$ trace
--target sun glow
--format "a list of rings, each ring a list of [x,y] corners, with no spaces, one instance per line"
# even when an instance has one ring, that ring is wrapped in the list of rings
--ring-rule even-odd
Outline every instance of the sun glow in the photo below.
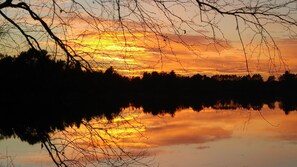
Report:
[[[77,44],[79,44],[76,46],[83,46],[81,51],[87,51],[84,49],[89,48],[95,51],[99,51],[104,52],[108,51],[115,52],[119,54],[123,54],[123,52],[129,52],[127,53],[134,52],[143,52],[147,49],[137,44],[136,37],[143,37],[143,36],[132,34],[128,34],[124,36],[124,35],[115,32],[111,34],[107,33],[96,35],[97,34],[90,35],[80,40],[79,39],[72,41]],[[89,51],[91,50],[86,50]]]
[[[89,59],[99,63],[102,66],[93,68],[98,69],[104,70],[110,66],[114,67],[121,72],[121,70],[127,70],[126,66],[129,66],[129,69],[134,69],[140,66],[142,66],[142,62],[138,60],[147,57],[151,57],[151,53],[148,50],[143,44],[144,34],[139,33],[127,34],[123,34],[119,32],[108,32],[104,33],[98,34],[93,34],[87,35],[80,39],[73,40],[73,45],[76,50],[78,54],[87,54],[91,57]]]

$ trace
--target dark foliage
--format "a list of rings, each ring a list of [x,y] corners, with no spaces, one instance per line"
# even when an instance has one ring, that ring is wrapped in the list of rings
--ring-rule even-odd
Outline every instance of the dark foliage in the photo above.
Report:
[[[0,63],[0,110],[2,114],[0,124],[0,137],[10,137],[15,135],[32,144],[37,142],[54,130],[62,130],[66,127],[75,125],[79,126],[83,118],[88,120],[94,117],[105,117],[111,120],[115,116],[119,114],[122,108],[132,105],[135,107],[143,107],[144,111],[155,115],[168,113],[173,115],[178,109],[190,107],[197,111],[201,110],[205,107],[212,107],[218,109],[231,109],[242,108],[259,110],[267,103],[269,107],[274,108],[274,103],[278,101],[280,105],[287,115],[290,111],[297,110],[297,75],[286,72],[276,80],[274,76],[269,77],[265,82],[260,74],[256,74],[251,76],[221,75],[217,75],[210,77],[198,74],[190,77],[180,76],[176,75],[173,71],[169,73],[160,72],[144,73],[142,77],[128,78],[120,75],[111,67],[104,72],[100,71],[85,71],[78,65],[69,66],[62,60],[52,60],[46,51],[41,52],[31,49],[15,57],[5,56],[1,56]]]

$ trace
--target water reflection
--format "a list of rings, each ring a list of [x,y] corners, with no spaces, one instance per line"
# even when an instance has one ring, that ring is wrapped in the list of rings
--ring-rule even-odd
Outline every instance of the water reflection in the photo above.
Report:
[[[140,133],[142,128],[142,125],[130,122],[129,117],[118,116],[111,122],[103,118],[95,118],[89,121],[83,120],[79,127],[74,126],[65,128],[65,130],[56,132],[51,135],[49,140],[41,143],[47,148],[49,153],[53,152],[56,154],[51,154],[51,158],[53,159],[57,166],[86,166],[91,165],[100,166],[104,165],[111,166],[149,166],[150,162],[147,158],[147,153],[145,149],[134,148],[130,146],[128,142],[124,142],[127,138],[131,139]]]
[[[140,99],[136,100],[131,103],[127,102],[119,102],[115,101],[112,105],[110,101],[101,101],[100,105],[100,109],[92,112],[60,112],[54,113],[45,109],[44,112],[39,112],[35,110],[19,112],[18,111],[10,110],[11,112],[4,113],[5,117],[2,117],[0,124],[0,138],[5,138],[16,137],[31,144],[37,143],[49,138],[49,134],[55,131],[64,131],[65,128],[74,126],[79,127],[86,124],[91,120],[95,118],[99,120],[105,119],[114,123],[118,117],[122,116],[122,110],[129,107],[140,109],[145,113],[149,113],[153,115],[161,115],[168,114],[173,116],[180,110],[190,108],[197,112],[210,108],[217,110],[236,110],[240,109],[261,111],[265,104],[270,109],[275,109],[276,107],[286,114],[296,111],[297,103],[288,101],[282,102],[270,102],[266,104],[260,101],[253,101],[249,103],[245,101],[242,102],[237,100],[222,100],[208,99],[199,101],[199,100],[188,99],[185,101],[178,101],[174,100],[153,98],[147,101]],[[129,121],[124,121],[129,124]]]
[[[297,135],[296,131],[297,123],[297,112],[292,112],[287,116],[281,108],[283,104],[279,103],[257,106],[239,104],[232,100],[226,102],[218,101],[211,106],[201,103],[199,110],[186,105],[174,108],[157,108],[150,106],[149,109],[146,105],[142,107],[129,105],[118,110],[110,120],[103,115],[91,115],[79,118],[63,116],[60,119],[57,115],[55,121],[35,120],[23,119],[11,116],[1,122],[0,134],[2,139],[16,137],[31,144],[38,145],[37,151],[47,152],[55,166],[87,166],[88,164],[114,166],[159,166],[217,166],[222,163],[228,166],[273,166],[282,163],[292,166],[297,162],[291,155],[297,155]],[[270,161],[266,160],[269,155],[275,158]],[[258,158],[262,156],[262,162]],[[23,163],[16,160],[15,163]],[[44,163],[49,160],[45,158]],[[2,156],[4,154],[1,147]]]
[[[266,166],[295,166],[296,160],[292,154],[296,154],[296,144],[291,141],[296,141],[296,130],[297,118],[295,113],[289,116],[285,116],[280,110],[271,110],[265,107],[260,111],[251,110],[251,111],[240,109],[233,112],[229,110],[226,111],[210,109],[201,111],[200,113],[194,114],[190,111],[183,111],[179,113],[174,117],[174,121],[168,121],[166,127],[164,124],[164,128],[158,128],[165,130],[167,126],[172,127],[169,131],[174,133],[166,137],[166,142],[155,141],[154,143],[161,145],[167,152],[167,154],[159,156],[163,163],[163,166],[177,165],[178,166]],[[180,161],[173,159],[169,162],[169,157],[182,156],[189,161]],[[187,145],[175,145],[176,141]],[[165,137],[158,135],[159,139]],[[215,135],[211,131],[216,130]],[[187,136],[185,131],[191,134]],[[168,153],[169,149],[173,152]],[[197,139],[204,139],[202,140],[195,140]],[[161,131],[159,134],[163,134]],[[187,164],[182,164],[184,162]]]

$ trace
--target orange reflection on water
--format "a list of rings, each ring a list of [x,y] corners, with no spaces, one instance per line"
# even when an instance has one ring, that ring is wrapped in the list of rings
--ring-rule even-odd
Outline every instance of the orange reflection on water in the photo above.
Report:
[[[174,163],[180,164],[183,158],[190,158],[186,165],[193,166],[200,166],[202,162],[206,162],[211,158],[216,158],[223,161],[222,157],[226,154],[234,155],[236,152],[236,158],[238,152],[247,156],[241,159],[243,164],[252,164],[257,167],[260,163],[256,156],[260,152],[269,154],[271,145],[274,147],[273,152],[275,159],[271,162],[265,162],[264,164],[271,164],[276,161],[285,161],[297,152],[297,133],[296,129],[297,125],[297,112],[292,112],[287,116],[281,109],[270,109],[265,105],[261,111],[255,110],[238,109],[234,110],[218,110],[210,108],[206,108],[199,112],[196,112],[191,109],[184,109],[176,112],[174,116],[167,114],[158,116],[154,116],[148,113],[143,113],[142,107],[137,109],[132,107],[124,109],[121,116],[117,117],[111,122],[104,119],[94,119],[89,122],[82,125],[78,128],[69,128],[66,132],[71,132],[78,144],[85,149],[106,149],[112,147],[116,150],[122,148],[134,152],[140,151],[149,149],[146,156],[155,155],[156,160],[165,166],[170,166]],[[235,166],[240,164],[240,161],[230,159],[231,163],[226,166]],[[195,157],[199,155],[205,158],[198,161]],[[297,160],[288,159],[289,163],[297,163]],[[247,162],[247,159],[254,159],[253,163]],[[290,152],[290,155],[283,155],[285,152]],[[113,153],[108,151],[104,152],[100,153]],[[284,149],[284,144],[289,146]],[[63,135],[70,135],[64,132]],[[208,166],[217,166],[218,164]],[[180,158],[176,159],[177,155]],[[283,150],[279,152],[283,147]],[[293,148],[296,148],[295,152]]]
[[[164,146],[180,144],[198,144],[223,139],[228,139],[240,134],[247,134],[252,135],[249,137],[271,137],[280,139],[293,140],[297,139],[297,134],[296,130],[297,124],[297,113],[293,112],[287,115],[280,109],[271,110],[266,105],[261,111],[255,110],[238,109],[234,110],[217,110],[210,108],[204,109],[200,112],[196,112],[191,109],[184,109],[178,112],[173,116],[170,115],[154,116],[150,114],[143,113],[142,109],[128,108],[124,109],[120,117],[117,117],[111,121],[104,119],[93,119],[77,128],[70,128],[65,131],[73,131],[81,133],[88,137],[92,137],[86,133],[88,133],[92,130],[97,130],[99,135],[100,131],[105,131],[106,134],[102,133],[101,137],[114,136],[123,145],[131,147],[136,144],[134,139],[140,136],[138,135],[144,136],[143,140],[138,141],[143,144],[151,146]],[[127,145],[128,140],[132,140],[134,141],[131,145]]]
[[[199,112],[194,111],[190,108],[177,111],[173,116],[166,114],[154,116],[149,113],[143,113],[143,109],[130,107],[124,109],[122,113],[113,120],[109,121],[103,118],[94,118],[90,121],[84,120],[82,124],[78,127],[69,127],[64,131],[52,135],[52,141],[57,147],[61,151],[61,155],[65,155],[71,160],[76,160],[83,164],[87,164],[94,161],[115,160],[117,154],[121,156],[125,159],[128,156],[123,156],[121,149],[125,150],[132,156],[143,156],[154,160],[155,164],[150,166],[160,166],[164,167],[179,166],[205,166],[209,167],[224,166],[236,167],[239,166],[265,166],[274,167],[281,166],[292,167],[296,165],[297,143],[297,112],[293,111],[286,115],[280,108],[272,109],[264,106],[261,111],[255,110],[238,109],[232,110],[222,110],[210,108],[205,108]],[[39,144],[33,147],[34,152],[26,147],[21,146],[21,142],[14,141],[12,146],[25,149],[23,151],[11,152],[15,149],[10,147],[8,154],[16,155],[14,162],[17,164],[50,164],[50,160],[45,148],[40,148]]]

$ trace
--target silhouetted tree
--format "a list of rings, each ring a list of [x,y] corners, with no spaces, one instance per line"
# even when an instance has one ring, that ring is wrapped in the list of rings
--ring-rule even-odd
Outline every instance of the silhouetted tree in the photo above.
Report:
[[[279,81],[282,82],[287,82],[296,81],[297,77],[296,75],[289,72],[290,71],[285,71],[285,73],[279,77]]]

